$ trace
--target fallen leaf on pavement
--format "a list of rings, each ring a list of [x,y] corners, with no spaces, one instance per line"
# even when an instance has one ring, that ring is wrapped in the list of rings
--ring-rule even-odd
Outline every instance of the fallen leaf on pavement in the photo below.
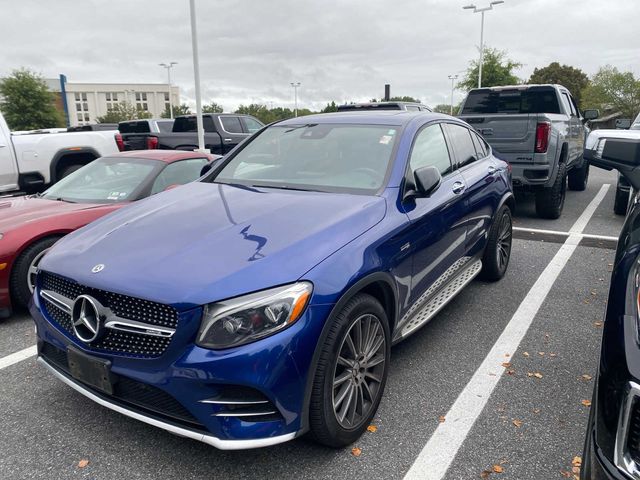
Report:
[[[603,326],[603,322],[601,321],[596,321],[595,323],[594,321],[594,326],[598,328],[602,327]]]
[[[572,465],[580,467],[582,463],[582,458],[579,456],[575,456],[572,461]]]
[[[482,479],[488,479],[492,472],[489,470],[485,470],[481,472],[480,477]]]
[[[514,375],[515,373],[515,371],[513,370],[508,370],[505,372],[509,375]]]
[[[492,470],[493,468],[493,472],[498,473],[503,473],[504,470],[502,466],[498,465],[493,465]]]
[[[584,374],[580,377],[583,379],[587,381],[591,380],[592,378],[592,376],[587,374]]]
[[[537,408],[535,409],[533,409],[533,413],[535,414],[539,414],[541,410]]]
[[[377,431],[377,427],[374,425],[370,425],[367,427],[367,431],[374,433]]]
[[[89,461],[85,459],[79,461],[77,467],[80,468],[85,468],[89,463]]]
[[[353,456],[358,457],[361,455],[362,451],[360,448],[356,447],[355,447],[353,448],[352,448],[351,452]]]
[[[509,362],[503,362],[501,365],[506,368],[509,368],[513,365]]]
[[[555,357],[558,355],[555,353],[550,353],[549,356],[551,357]]]
[[[538,352],[538,355],[543,356],[545,355],[545,352]]]
[[[568,478],[570,478],[572,476],[571,472],[566,471],[562,470],[561,469],[560,473],[563,477]]]
[[[528,357],[529,357],[529,353],[525,351],[524,353],[523,351],[523,356]]]
[[[528,372],[527,375],[529,377],[534,377],[539,379],[544,377],[543,376],[541,373],[537,372]]]
[[[519,420],[515,419],[512,421],[513,425],[514,425],[519,428],[522,426],[523,422]]]
[[[591,401],[589,400],[583,400],[582,399],[581,404],[586,407],[590,407],[591,405]]]

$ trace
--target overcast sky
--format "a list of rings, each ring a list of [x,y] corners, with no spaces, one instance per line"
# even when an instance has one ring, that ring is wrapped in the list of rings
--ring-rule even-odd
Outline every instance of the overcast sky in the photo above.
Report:
[[[392,84],[392,95],[411,95],[430,105],[449,102],[450,88],[449,74],[462,73],[478,52],[481,16],[460,8],[470,2],[466,0],[196,0],[203,102],[216,101],[229,112],[241,104],[256,102],[276,106],[293,106],[293,91],[289,82],[300,81],[299,105],[314,109],[322,108],[327,101],[363,101],[383,95],[384,83]],[[183,102],[195,104],[188,0],[0,0],[0,77],[23,65],[51,78],[66,73],[69,82],[166,82],[166,71],[157,65],[161,62],[177,61],[172,81],[180,86]],[[509,57],[524,64],[515,74],[526,80],[534,69],[556,61],[581,68],[590,75],[607,63],[640,76],[640,43],[637,30],[640,19],[640,0],[508,0],[485,15],[485,45],[507,50]],[[476,4],[484,7],[490,0],[479,0]],[[457,102],[463,93],[457,92],[454,97]]]

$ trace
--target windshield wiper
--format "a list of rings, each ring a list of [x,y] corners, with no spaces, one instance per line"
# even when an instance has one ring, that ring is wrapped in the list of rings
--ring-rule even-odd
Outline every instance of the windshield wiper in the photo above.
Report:
[[[295,127],[293,127],[285,131],[284,133],[288,133],[294,131],[298,129],[304,128],[308,128],[313,127],[319,125],[317,124],[304,124],[306,125],[302,125]]]
[[[285,185],[254,185],[254,187],[259,188],[263,188],[280,189],[287,190],[300,191],[313,192],[328,193],[326,192],[321,190],[313,189],[307,189],[298,187],[294,187]]]

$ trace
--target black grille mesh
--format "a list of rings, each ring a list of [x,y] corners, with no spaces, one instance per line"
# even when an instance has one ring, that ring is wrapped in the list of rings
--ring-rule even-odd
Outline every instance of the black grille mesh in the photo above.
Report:
[[[120,317],[153,325],[171,328],[176,328],[178,323],[178,315],[176,310],[172,307],[154,302],[83,286],[59,276],[48,272],[42,272],[40,281],[42,289],[50,290],[72,300],[83,293],[93,296],[116,315]],[[134,355],[144,357],[156,357],[162,355],[169,345],[171,338],[151,336],[140,333],[119,331],[108,328],[105,337],[87,347],[102,351]],[[73,335],[71,316],[51,302],[42,297],[44,301],[45,308],[51,319],[58,323],[63,329]]]
[[[627,443],[628,452],[636,463],[640,465],[640,401],[636,398],[630,413],[629,424],[628,445]]]
[[[163,390],[153,386],[145,384],[123,376],[112,374],[114,382],[113,398],[127,404],[136,406],[163,416],[169,417],[173,420],[191,427],[197,427],[204,428],[193,415],[174,398]],[[41,348],[40,354],[50,363],[70,376],[66,352],[44,341]],[[91,387],[85,385],[85,387],[103,396],[109,396],[102,392],[97,392]]]

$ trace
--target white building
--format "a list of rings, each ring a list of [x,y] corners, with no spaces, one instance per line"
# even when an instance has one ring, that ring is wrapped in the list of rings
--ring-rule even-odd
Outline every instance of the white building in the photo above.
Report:
[[[97,118],[104,115],[115,105],[121,102],[127,102],[144,110],[150,112],[153,118],[159,118],[171,101],[174,106],[180,105],[180,96],[179,87],[162,84],[151,83],[147,84],[101,83],[75,83],[67,82],[65,76],[61,75],[60,79],[47,79],[50,90],[61,95],[61,106],[70,126],[75,126],[96,123]]]

